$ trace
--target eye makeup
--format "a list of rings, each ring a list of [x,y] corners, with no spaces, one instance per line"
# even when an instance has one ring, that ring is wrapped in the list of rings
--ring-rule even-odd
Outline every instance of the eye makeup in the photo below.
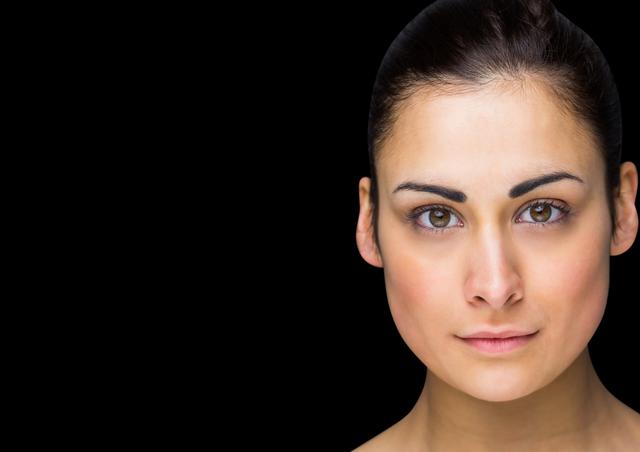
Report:
[[[458,214],[451,207],[441,204],[432,204],[418,207],[412,210],[406,215],[406,219],[414,226],[427,233],[434,234],[450,233],[455,229],[461,226],[461,221]],[[532,227],[553,227],[558,226],[567,221],[572,214],[572,210],[566,203],[555,200],[536,200],[529,203],[521,209],[514,223],[528,225]],[[429,226],[420,220],[423,214],[432,211],[438,211],[458,219],[454,226],[444,227]],[[556,219],[543,221],[524,221],[519,217],[535,208],[550,209],[551,213],[550,218]]]

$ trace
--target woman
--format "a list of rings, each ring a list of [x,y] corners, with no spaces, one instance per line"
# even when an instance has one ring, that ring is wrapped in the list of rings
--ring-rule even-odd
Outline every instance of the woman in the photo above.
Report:
[[[621,163],[621,111],[616,85],[605,58],[591,39],[546,1],[490,0],[439,0],[422,11],[394,40],[381,63],[373,90],[369,120],[369,153],[372,178],[362,177],[359,186],[360,210],[355,238],[361,255],[368,264],[383,268],[388,300],[393,319],[404,341],[428,369],[423,391],[412,409],[405,417],[355,450],[362,451],[495,451],[500,450],[623,451],[640,450],[640,415],[613,396],[601,383],[591,362],[587,346],[603,316],[609,288],[609,257],[626,252],[634,243],[639,224],[635,203],[639,176],[633,162]]]

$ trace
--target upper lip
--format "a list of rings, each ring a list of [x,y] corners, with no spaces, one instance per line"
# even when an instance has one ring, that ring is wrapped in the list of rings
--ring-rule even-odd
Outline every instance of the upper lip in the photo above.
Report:
[[[470,338],[507,338],[521,336],[529,335],[538,331],[536,330],[516,330],[512,329],[510,330],[503,330],[499,331],[485,330],[479,331],[466,335],[458,337],[465,339]]]

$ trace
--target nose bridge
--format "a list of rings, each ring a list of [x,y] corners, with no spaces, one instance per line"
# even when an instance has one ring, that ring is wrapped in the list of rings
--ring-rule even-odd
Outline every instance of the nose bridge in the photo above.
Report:
[[[472,303],[485,302],[496,308],[521,298],[521,279],[518,271],[517,258],[508,228],[495,223],[485,222],[482,227],[476,230],[470,252],[467,280],[465,284],[467,300]]]

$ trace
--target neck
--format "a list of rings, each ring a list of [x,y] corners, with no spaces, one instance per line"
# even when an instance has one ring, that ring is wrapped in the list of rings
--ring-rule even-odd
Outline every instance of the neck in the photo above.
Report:
[[[423,390],[413,409],[405,418],[408,436],[421,444],[423,450],[503,450],[506,445],[512,444],[523,450],[549,450],[548,446],[561,447],[587,446],[591,438],[597,438],[597,430],[602,432],[606,425],[612,397],[601,382],[594,369],[587,348],[566,371],[546,386],[524,397],[509,402],[491,402],[475,398],[455,388],[428,372]]]

